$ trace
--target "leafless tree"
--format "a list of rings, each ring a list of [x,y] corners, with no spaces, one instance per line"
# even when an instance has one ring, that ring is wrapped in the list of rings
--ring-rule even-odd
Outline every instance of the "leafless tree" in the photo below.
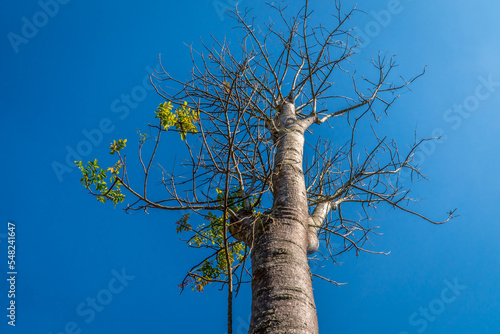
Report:
[[[366,128],[385,114],[402,91],[423,73],[407,80],[399,78],[399,83],[390,83],[396,64],[394,58],[382,55],[372,60],[373,70],[364,77],[355,73],[351,58],[356,52],[358,44],[347,24],[355,9],[344,11],[338,1],[327,25],[313,24],[313,11],[308,0],[289,17],[290,10],[283,5],[270,5],[274,12],[274,22],[257,25],[250,12],[234,10],[230,14],[235,21],[241,37],[235,45],[215,39],[208,44],[202,43],[201,50],[190,48],[193,66],[189,80],[180,80],[169,75],[165,65],[151,79],[160,96],[176,105],[186,104],[197,113],[196,130],[191,131],[183,142],[188,158],[178,165],[176,171],[161,170],[161,181],[168,194],[165,199],[153,199],[147,192],[152,167],[155,163],[161,136],[167,131],[161,125],[151,124],[153,154],[146,159],[139,153],[145,176],[140,188],[134,186],[137,176],[128,177],[125,158],[121,158],[124,167],[118,179],[137,199],[126,207],[126,211],[156,209],[186,211],[214,222],[214,212],[220,214],[222,244],[212,244],[192,241],[203,239],[210,224],[187,228],[188,215],[178,222],[192,233],[189,245],[211,249],[212,253],[189,271],[182,286],[194,280],[221,283],[228,288],[228,333],[232,330],[231,318],[233,294],[245,280],[251,279],[252,311],[249,333],[319,333],[312,284],[313,275],[335,282],[311,272],[308,257],[318,252],[333,260],[348,250],[374,252],[363,247],[370,235],[376,233],[376,227],[370,225],[370,219],[377,205],[388,205],[420,217],[434,224],[441,224],[454,216],[452,211],[444,221],[434,221],[408,209],[409,191],[399,181],[400,172],[407,169],[414,178],[422,176],[411,158],[422,142],[417,140],[403,153],[395,142],[372,131],[372,141],[365,145],[357,143],[363,127],[362,138],[367,137]],[[226,264],[224,274],[216,276],[205,275],[199,269],[206,261],[222,255]],[[332,128],[331,137],[324,141],[312,131],[324,127]],[[244,254],[237,259],[232,258],[231,246],[244,244]],[[334,83],[350,77],[352,96],[344,95],[349,90]],[[347,127],[349,135],[339,137],[335,128]],[[361,215],[349,217],[357,210]]]

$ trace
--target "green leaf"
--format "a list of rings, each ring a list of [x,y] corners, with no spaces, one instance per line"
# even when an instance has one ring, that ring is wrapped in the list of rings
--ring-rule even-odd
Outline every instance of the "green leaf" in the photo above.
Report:
[[[174,111],[172,111],[173,107],[172,103],[166,101],[159,105],[159,106],[155,112],[156,114],[155,118],[160,118],[160,123],[162,128],[167,131],[170,127],[174,126],[179,132],[182,140],[186,140],[186,134],[190,133],[193,134],[199,131],[194,123],[198,121],[199,113],[194,111],[188,106],[186,101],[181,105]]]
[[[91,190],[92,194],[96,196],[98,201],[104,203],[109,199],[116,205],[117,204],[124,201],[125,197],[120,188],[121,183],[118,178],[118,174],[123,164],[119,161],[112,167],[111,167],[106,170],[100,168],[97,164],[97,158],[93,161],[89,161],[86,166],[83,166],[82,162],[75,162],[81,171],[83,176],[80,181],[85,188]],[[114,186],[110,189],[108,189],[108,178],[107,171],[111,171],[109,178],[109,182]],[[94,190],[90,189],[94,186]],[[121,142],[123,143],[127,140]]]

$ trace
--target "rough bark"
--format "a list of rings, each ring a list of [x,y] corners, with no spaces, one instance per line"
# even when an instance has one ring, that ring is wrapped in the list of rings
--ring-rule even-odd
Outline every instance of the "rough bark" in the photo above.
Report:
[[[276,138],[276,153],[272,186],[274,202],[268,218],[264,219],[254,227],[254,238],[252,250],[252,315],[249,333],[318,333],[317,317],[313,294],[310,270],[307,259],[308,235],[308,212],[306,191],[302,164],[305,127],[296,119],[294,104],[286,101],[281,107]]]

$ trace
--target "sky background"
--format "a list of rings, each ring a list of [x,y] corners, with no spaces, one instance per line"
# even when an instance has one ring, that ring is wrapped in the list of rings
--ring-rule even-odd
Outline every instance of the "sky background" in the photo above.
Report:
[[[82,160],[108,159],[109,141],[126,137],[135,144],[137,128],[145,130],[161,100],[144,80],[157,64],[160,52],[166,69],[174,76],[187,79],[191,65],[186,44],[200,45],[200,37],[207,41],[211,36],[234,38],[231,20],[222,13],[231,1],[57,1],[32,1],[3,1],[0,12],[0,76],[0,139],[3,144],[0,168],[2,179],[0,226],[0,311],[0,333],[225,333],[226,293],[208,287],[203,294],[187,291],[180,296],[178,284],[201,255],[186,247],[174,230],[180,213],[156,212],[126,215],[119,207],[99,204],[79,183],[81,175],[72,165],[56,172],[54,168],[79,159],[68,153],[80,150]],[[457,207],[460,217],[440,227],[382,206],[375,217],[383,235],[372,238],[374,250],[391,251],[390,255],[351,254],[342,258],[343,265],[323,268],[321,273],[348,286],[336,287],[314,279],[315,296],[321,332],[349,334],[500,333],[500,259],[499,226],[500,178],[496,169],[500,162],[500,37],[500,3],[489,0],[461,1],[361,1],[357,8],[365,10],[349,23],[365,41],[354,59],[360,73],[368,69],[367,61],[379,51],[397,54],[398,73],[409,77],[428,65],[426,73],[397,101],[379,127],[403,146],[412,142],[415,129],[420,137],[432,137],[437,131],[447,140],[429,145],[418,156],[421,168],[431,181],[414,184],[412,195],[422,201],[411,207],[437,220],[444,218],[446,211]],[[16,221],[17,307],[16,328],[7,325],[7,224]],[[234,334],[247,333],[250,313],[249,287],[237,297],[234,313]],[[319,19],[327,20],[332,1],[313,1]],[[269,14],[263,2],[243,0],[239,7],[254,6],[258,18]],[[85,134],[101,128],[102,139],[87,147]],[[88,302],[96,298],[106,303],[93,313]],[[176,143],[163,158],[166,165],[172,165]],[[122,101],[128,95],[133,97],[129,104]],[[346,10],[355,2],[344,1]]]

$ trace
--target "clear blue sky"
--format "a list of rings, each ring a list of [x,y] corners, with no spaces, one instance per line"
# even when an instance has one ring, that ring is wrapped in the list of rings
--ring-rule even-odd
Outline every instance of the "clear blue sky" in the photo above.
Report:
[[[110,141],[124,137],[135,143],[136,128],[145,129],[161,99],[142,82],[161,55],[171,74],[186,78],[190,68],[188,50],[184,44],[232,33],[230,20],[220,12],[229,1],[119,1],[111,2],[60,0],[58,8],[43,1],[3,1],[0,12],[0,98],[2,151],[0,169],[2,180],[0,227],[0,277],[6,277],[6,244],[7,220],[17,222],[17,318],[15,330],[6,324],[7,286],[5,278],[0,281],[0,333],[160,333],[225,333],[225,294],[209,287],[203,295],[189,291],[179,296],[178,284],[199,255],[177,239],[174,223],[181,215],[161,212],[127,215],[109,205],[101,205],[79,185],[80,174],[72,167],[57,175],[53,165],[64,164],[70,149],[84,152],[81,159],[106,158]],[[500,242],[499,207],[500,121],[500,3],[485,0],[445,1],[371,1],[358,7],[366,11],[350,23],[369,38],[355,61],[362,65],[379,50],[398,54],[399,73],[410,76],[429,64],[427,74],[412,86],[413,92],[403,94],[381,126],[403,146],[411,143],[414,129],[423,137],[430,137],[438,128],[447,140],[429,147],[419,155],[422,170],[432,181],[415,184],[413,196],[422,200],[413,208],[439,220],[447,211],[458,206],[460,217],[443,226],[434,226],[417,218],[382,207],[376,217],[382,236],[373,238],[373,249],[392,252],[389,256],[364,254],[344,256],[343,265],[326,267],[321,272],[337,281],[349,283],[348,287],[334,287],[315,280],[314,285],[321,332],[346,334],[481,333],[500,333]],[[246,333],[250,307],[249,290],[236,298],[235,333]],[[266,15],[263,3],[243,0],[241,6],[256,5],[256,15]],[[86,134],[100,128],[103,135],[94,137],[94,144],[85,146]],[[328,12],[331,1],[315,1],[318,12]],[[172,164],[174,149],[164,158],[165,164]]]

